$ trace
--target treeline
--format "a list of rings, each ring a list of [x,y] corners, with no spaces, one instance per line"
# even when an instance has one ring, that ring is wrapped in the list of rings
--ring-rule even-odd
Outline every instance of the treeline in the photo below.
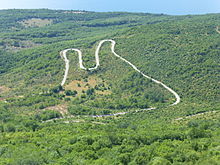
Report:
[[[1,144],[6,144],[0,148],[2,150],[0,162],[14,164],[18,163],[23,164],[110,164],[175,164],[179,163],[186,164],[217,164],[219,160],[218,155],[218,142],[216,139],[220,136],[214,132],[218,132],[218,120],[193,120],[185,126],[174,125],[170,123],[169,124],[162,120],[158,121],[156,118],[153,124],[148,114],[141,114],[137,116],[131,116],[122,120],[110,122],[110,124],[100,125],[90,123],[70,124],[41,124],[37,126],[36,123],[25,122],[26,126],[32,127],[33,131],[22,131],[22,135],[18,129],[15,133],[8,125],[5,129],[13,133],[2,137],[0,140]],[[18,146],[24,146],[21,151]],[[12,138],[11,144],[7,142]],[[136,123],[137,118],[140,122]],[[155,115],[149,115],[152,117]],[[30,152],[33,154],[28,154]]]
[[[6,28],[8,28],[7,31],[13,31],[13,28],[17,28],[20,29],[25,28],[20,24],[17,22],[33,18],[48,19],[52,19],[55,24],[58,23],[69,21],[79,22],[82,21],[88,21],[96,19],[107,19],[117,17],[121,17],[130,15],[131,16],[137,16],[141,17],[148,16],[153,16],[155,15],[143,14],[128,13],[118,12],[101,13],[82,11],[75,11],[55,10],[44,9],[30,10],[13,9],[9,10],[1,10],[0,13],[0,24],[1,22],[0,29],[2,31],[6,31]]]

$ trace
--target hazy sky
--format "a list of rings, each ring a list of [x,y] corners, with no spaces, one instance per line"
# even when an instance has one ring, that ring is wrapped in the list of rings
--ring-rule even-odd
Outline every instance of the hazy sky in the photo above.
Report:
[[[86,10],[91,11],[120,11],[141,12],[154,13],[177,14],[192,14],[215,13],[220,13],[220,0],[0,0],[0,9],[23,8],[21,9],[28,8],[38,8],[61,9]]]

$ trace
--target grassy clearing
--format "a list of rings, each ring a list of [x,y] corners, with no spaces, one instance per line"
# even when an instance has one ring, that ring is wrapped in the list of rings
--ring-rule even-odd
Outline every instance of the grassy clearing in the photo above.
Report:
[[[65,90],[67,90],[76,91],[78,96],[82,95],[86,91],[89,89],[93,88],[97,89],[95,91],[96,94],[105,95],[111,94],[111,91],[106,88],[107,84],[101,79],[96,76],[91,76],[82,80],[74,80],[70,82],[70,83],[65,86]]]
[[[52,19],[44,19],[36,18],[32,18],[30,19],[24,20],[20,22],[18,23],[20,23],[25,27],[27,28],[32,27],[42,27],[50,25],[54,22],[53,21]]]

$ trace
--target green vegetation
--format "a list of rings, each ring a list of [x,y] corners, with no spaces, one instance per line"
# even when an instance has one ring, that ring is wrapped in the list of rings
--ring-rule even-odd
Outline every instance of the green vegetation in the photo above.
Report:
[[[42,10],[0,10],[0,164],[12,165],[49,164],[65,165],[70,164],[127,164],[132,165],[159,164],[193,164],[197,165],[220,164],[220,134],[219,130],[220,120],[220,89],[219,82],[220,72],[219,68],[220,58],[220,36],[216,31],[220,18],[220,14],[213,14],[193,16],[172,16],[160,14],[128,13],[113,12],[109,13],[99,13],[82,11]],[[67,48],[80,48],[83,53],[83,62],[86,67],[93,67],[95,63],[94,53],[98,42],[103,39],[114,39],[116,43],[116,53],[130,61],[146,74],[164,83],[175,90],[181,97],[181,103],[175,106],[168,106],[176,100],[167,90],[142,76],[125,63],[112,55],[109,44],[105,42],[100,52],[100,67],[93,71],[85,71],[78,68],[78,56],[73,52],[69,52],[70,68],[68,79],[64,87],[60,86],[64,72],[64,63],[58,52]],[[104,117],[92,117],[96,115],[119,113],[130,112],[123,115],[111,115]],[[157,106],[157,109],[149,111],[141,110]]]

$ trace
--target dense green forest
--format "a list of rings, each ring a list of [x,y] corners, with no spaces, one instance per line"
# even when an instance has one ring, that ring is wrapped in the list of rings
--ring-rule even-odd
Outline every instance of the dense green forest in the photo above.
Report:
[[[220,14],[173,16],[161,14],[112,12],[100,13],[84,11],[38,9],[40,10],[19,10],[0,10],[0,164],[7,165],[35,165],[50,164],[57,165],[86,164],[162,165],[177,164],[218,165],[220,161],[220,60],[220,34],[218,30],[220,26]],[[136,65],[143,73],[161,81],[176,91],[181,96],[181,102],[174,106],[168,106],[175,101],[174,96],[161,86],[144,77],[127,64],[112,54],[109,43],[104,44],[100,52],[100,67],[94,71],[82,70],[79,67],[77,54],[71,50],[68,54],[70,65],[68,79],[64,86],[60,85],[64,74],[65,64],[59,52],[68,48],[76,48],[83,51],[83,64],[88,68],[96,66],[94,54],[99,41],[104,39],[112,39],[116,41],[115,51],[121,56]]]

